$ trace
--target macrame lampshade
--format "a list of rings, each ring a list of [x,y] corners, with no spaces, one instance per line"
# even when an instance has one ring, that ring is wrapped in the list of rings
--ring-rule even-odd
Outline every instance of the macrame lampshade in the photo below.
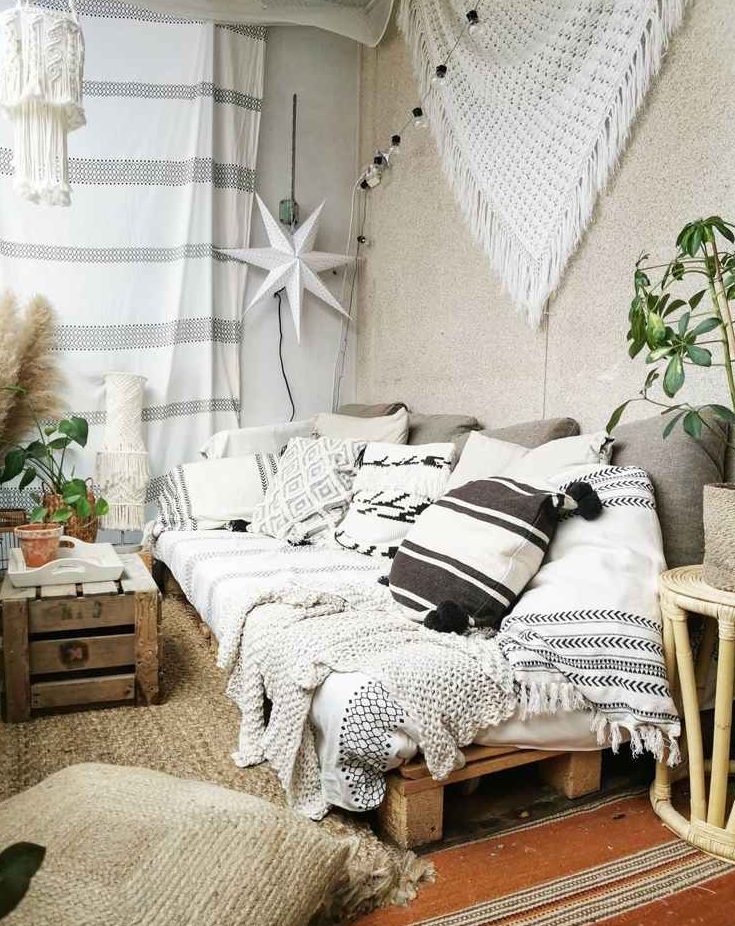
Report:
[[[142,429],[142,410],[144,387],[147,377],[126,373],[109,373],[104,376],[106,391],[106,422],[103,445],[97,455],[97,481],[102,495],[109,503],[109,511],[100,523],[103,528],[121,530],[137,530],[143,528],[146,490],[149,478],[148,454],[145,447]]]

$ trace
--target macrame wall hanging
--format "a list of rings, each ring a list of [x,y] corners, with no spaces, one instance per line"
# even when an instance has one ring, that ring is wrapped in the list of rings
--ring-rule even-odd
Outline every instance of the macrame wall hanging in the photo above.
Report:
[[[106,420],[102,447],[97,455],[96,479],[102,494],[108,502],[109,510],[100,523],[103,528],[125,531],[142,529],[145,521],[144,512],[146,492],[149,479],[149,464],[142,429],[142,409],[146,377],[134,373],[105,373],[106,405]]]
[[[14,125],[14,188],[21,197],[33,202],[54,205],[70,205],[70,191],[68,180],[67,133],[86,124],[82,103],[82,83],[84,60],[84,41],[73,0],[69,12],[43,9],[19,0],[16,6],[0,15],[0,108]]]
[[[670,36],[680,24],[687,0],[609,0],[603,4],[580,0],[485,0],[477,6],[485,25],[482,30],[465,29],[467,0],[401,0],[399,24],[409,44],[420,85],[421,105],[429,117],[444,167],[474,234],[514,300],[533,326],[539,325],[547,298],[553,293],[590,220],[597,195],[604,188],[627,141],[633,120],[657,71]]]

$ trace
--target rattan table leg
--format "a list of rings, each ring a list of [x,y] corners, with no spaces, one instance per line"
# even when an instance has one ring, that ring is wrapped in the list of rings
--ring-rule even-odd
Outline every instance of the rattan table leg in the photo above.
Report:
[[[663,605],[664,592],[662,596],[662,636],[665,665],[673,696],[676,662],[676,652],[672,620],[668,619],[667,610]],[[656,762],[655,779],[653,787],[656,799],[666,801],[670,800],[671,794],[671,785],[669,769],[665,761]]]
[[[715,826],[723,827],[725,819],[729,766],[730,735],[732,720],[733,687],[735,680],[735,628],[732,612],[720,616],[717,622],[719,629],[719,646],[714,723],[714,734],[709,801],[707,822]]]

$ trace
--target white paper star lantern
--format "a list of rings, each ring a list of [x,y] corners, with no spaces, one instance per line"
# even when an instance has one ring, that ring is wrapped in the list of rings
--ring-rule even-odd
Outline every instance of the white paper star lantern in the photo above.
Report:
[[[348,314],[316,274],[320,272],[341,266],[353,259],[347,255],[334,254],[312,250],[324,201],[292,235],[283,230],[256,193],[256,198],[271,246],[265,248],[223,249],[237,259],[268,271],[268,275],[246,308],[246,312],[264,298],[273,296],[277,291],[285,287],[298,340],[300,341],[300,326],[303,291],[307,290],[349,318]]]

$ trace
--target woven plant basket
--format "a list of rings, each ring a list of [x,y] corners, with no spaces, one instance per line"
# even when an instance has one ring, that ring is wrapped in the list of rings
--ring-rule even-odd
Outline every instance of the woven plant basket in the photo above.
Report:
[[[98,516],[94,516],[82,521],[75,513],[65,524],[65,534],[88,543],[95,543],[98,531]],[[64,506],[63,497],[59,494],[46,492],[43,496],[42,504],[47,509],[49,516]],[[87,498],[93,509],[96,499],[90,485],[87,492]]]
[[[725,591],[735,591],[735,484],[725,483],[705,485],[703,507],[705,539],[704,568],[703,578],[707,584]]]

